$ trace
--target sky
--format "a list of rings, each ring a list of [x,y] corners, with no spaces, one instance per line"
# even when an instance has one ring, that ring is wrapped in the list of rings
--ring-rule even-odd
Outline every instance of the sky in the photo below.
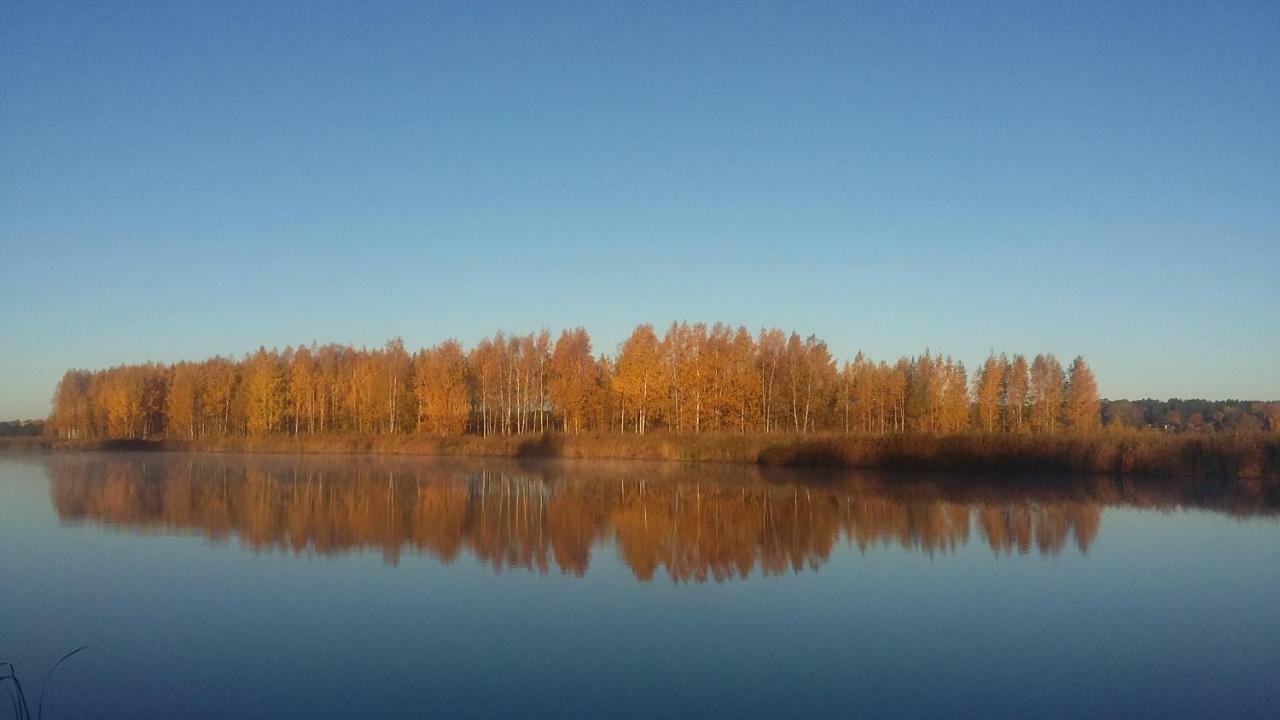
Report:
[[[56,381],[67,368],[244,354],[257,348],[334,341],[374,347],[397,335],[412,349],[454,336],[468,345],[493,332],[587,327],[597,351],[611,352],[639,322],[714,321],[818,334],[843,359],[859,351],[886,360],[931,349],[976,366],[991,350],[1087,357],[1104,396],[1280,399],[1280,3],[713,3],[11,2],[0,3],[0,418],[46,416]]]

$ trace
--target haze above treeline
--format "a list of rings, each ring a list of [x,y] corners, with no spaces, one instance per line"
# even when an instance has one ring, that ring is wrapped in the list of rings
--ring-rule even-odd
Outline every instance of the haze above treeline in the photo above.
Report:
[[[810,433],[1086,433],[1105,427],[1203,431],[1263,431],[1280,429],[1280,403],[1255,401],[1101,401],[1089,363],[1079,355],[1065,365],[1052,354],[992,353],[975,369],[933,350],[887,362],[864,357],[835,358],[821,339],[769,328],[756,333],[722,324],[674,323],[660,335],[648,324],[639,325],[613,355],[597,354],[585,329],[517,335],[500,332],[469,349],[452,339],[411,353],[398,338],[375,350],[332,344],[259,350],[238,360],[221,357],[167,364],[153,363],[67,372],[56,389],[53,412],[41,431],[67,439],[345,434],[350,435],[503,435],[541,432]]]

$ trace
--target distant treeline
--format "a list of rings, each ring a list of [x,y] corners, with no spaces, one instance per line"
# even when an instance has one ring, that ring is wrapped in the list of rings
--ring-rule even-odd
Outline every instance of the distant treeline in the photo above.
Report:
[[[496,334],[467,351],[454,339],[412,353],[396,338],[377,350],[331,344],[260,350],[239,360],[217,357],[202,361],[121,366],[99,371],[71,370],[59,382],[48,426],[52,434],[69,439],[170,437],[186,439],[275,435],[516,435],[549,431],[641,434],[658,429],[676,433],[990,433],[1035,433],[1088,432],[1100,427],[1104,415],[1092,372],[1080,356],[1066,370],[1053,355],[991,355],[973,373],[949,357],[928,352],[888,363],[859,355],[839,363],[821,340],[770,328],[754,335],[744,327],[675,323],[660,337],[649,324],[639,325],[613,356],[594,354],[588,333],[580,328],[565,331],[553,342],[549,331],[525,335]],[[1280,420],[1274,413],[1263,424],[1274,428]]]
[[[1231,400],[1215,401],[1199,399],[1171,399],[1167,400],[1144,399],[1140,400],[1104,400],[1102,407],[1104,422],[1108,425],[1136,428],[1150,427],[1170,431],[1201,432],[1205,431],[1228,432],[1243,431],[1280,430],[1280,402],[1266,402]]]
[[[42,435],[46,421],[40,420],[13,420],[11,421],[0,421],[0,437],[36,437]]]

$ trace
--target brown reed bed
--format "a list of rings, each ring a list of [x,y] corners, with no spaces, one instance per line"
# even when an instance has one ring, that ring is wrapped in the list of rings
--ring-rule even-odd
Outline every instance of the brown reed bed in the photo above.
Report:
[[[881,436],[846,434],[779,435],[749,434],[686,434],[651,433],[643,436],[610,434],[545,434],[489,437],[369,436],[286,436],[133,440],[60,441],[47,438],[9,438],[0,443],[0,451],[151,450],[244,453],[354,454],[531,457],[757,463],[777,467],[821,467],[999,473],[1065,473],[1280,480],[1280,435],[1259,433],[1221,434],[1174,434],[1146,430],[1080,435],[976,434],[937,435],[911,434]]]

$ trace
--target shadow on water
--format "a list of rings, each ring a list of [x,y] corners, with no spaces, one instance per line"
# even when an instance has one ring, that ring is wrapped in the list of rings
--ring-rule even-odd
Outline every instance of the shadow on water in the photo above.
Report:
[[[584,575],[594,549],[611,545],[639,581],[649,581],[662,572],[676,582],[724,581],[753,574],[774,575],[819,569],[841,541],[868,553],[888,546],[925,554],[946,553],[976,540],[995,553],[1087,553],[1101,526],[1103,508],[1204,509],[1236,515],[1277,514],[1276,487],[1215,480],[1146,480],[1113,476],[991,475],[787,469],[740,465],[541,460],[536,453],[547,449],[532,441],[519,459],[410,459],[363,457],[92,454],[59,456],[48,459],[53,505],[61,521],[98,523],[139,533],[197,534],[216,541],[235,539],[254,551],[286,551],[323,556],[377,549],[392,566],[408,551],[449,564],[466,554],[501,571],[514,568]]]

